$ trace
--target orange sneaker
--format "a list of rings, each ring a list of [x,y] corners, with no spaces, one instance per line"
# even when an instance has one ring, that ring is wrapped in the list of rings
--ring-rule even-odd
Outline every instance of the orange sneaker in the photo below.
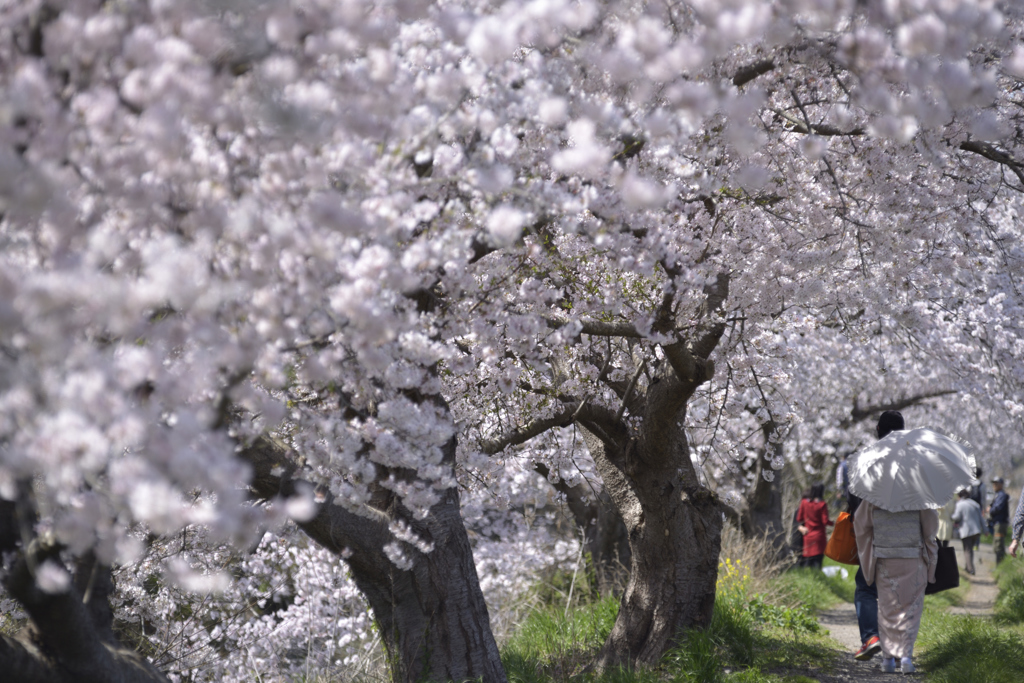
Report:
[[[867,642],[863,644],[861,648],[854,654],[854,658],[861,661],[869,660],[881,650],[881,644],[878,636],[872,636]]]

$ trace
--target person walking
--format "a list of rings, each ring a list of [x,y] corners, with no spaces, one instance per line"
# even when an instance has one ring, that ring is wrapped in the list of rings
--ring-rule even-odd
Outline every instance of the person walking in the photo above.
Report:
[[[991,481],[995,493],[991,504],[986,512],[993,535],[993,548],[997,566],[1004,558],[1006,553],[1005,546],[1005,538],[1009,523],[1009,496],[1004,489],[1005,482],[1002,477],[995,477]]]
[[[841,459],[837,467],[836,474],[836,496],[837,500],[844,500],[848,501],[849,491],[848,455],[844,454]]]
[[[862,646],[854,654],[854,658],[861,661],[867,661],[882,650],[879,634],[878,609],[878,592],[876,583],[866,581],[862,566],[858,566],[855,576],[855,591],[854,602]],[[892,410],[883,412],[876,426],[876,436],[880,440],[892,432],[905,429],[905,423],[901,412]],[[856,526],[856,513],[862,500],[852,492],[848,492],[848,511]],[[858,555],[860,546],[858,540]]]
[[[971,498],[969,489],[961,489],[958,493],[959,500],[951,517],[958,525],[958,534],[962,541],[965,558],[965,571],[971,575],[975,575],[974,552],[976,543],[981,534],[984,522],[982,516],[980,506]]]
[[[820,569],[822,565],[827,539],[826,527],[835,524],[829,518],[827,505],[824,501],[824,485],[819,483],[812,486],[810,492],[810,499],[802,499],[797,515],[797,519],[800,524],[799,530],[803,537],[803,551],[800,566]]]
[[[926,585],[935,581],[938,547],[935,538],[938,527],[938,512],[931,509],[889,512],[866,501],[861,503],[854,524],[861,564],[866,581],[878,585],[879,631],[883,661],[881,667],[883,672],[893,673],[897,670],[896,659],[900,660],[899,670],[905,674],[914,672],[913,650],[920,626]]]
[[[969,488],[969,497],[977,502],[981,510],[985,510],[987,503],[987,493],[983,478],[983,470],[979,465],[975,471],[975,479],[978,481]],[[980,541],[981,535],[979,535],[975,542],[975,549],[980,549]],[[981,563],[982,559],[979,554],[977,562]],[[985,528],[983,523],[983,533]]]
[[[939,510],[939,524],[936,537],[938,542],[941,547],[948,547],[950,542],[955,538],[955,527],[952,518],[952,513],[954,512],[958,498],[953,497],[945,506]]]

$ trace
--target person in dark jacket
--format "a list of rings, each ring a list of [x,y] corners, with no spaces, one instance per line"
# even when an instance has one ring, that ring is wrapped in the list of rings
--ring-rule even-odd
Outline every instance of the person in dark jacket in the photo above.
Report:
[[[991,480],[994,492],[993,500],[987,511],[987,516],[993,532],[993,548],[997,565],[1006,555],[1005,542],[1006,533],[1009,525],[1009,496],[1004,489],[1005,482],[1002,477],[996,477]]]

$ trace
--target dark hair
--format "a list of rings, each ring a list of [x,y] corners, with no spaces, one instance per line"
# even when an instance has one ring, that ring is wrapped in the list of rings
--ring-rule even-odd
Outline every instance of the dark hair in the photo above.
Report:
[[[824,495],[824,484],[819,483],[812,485],[809,491],[811,500],[818,499],[823,499]]]
[[[806,499],[808,500],[812,499],[812,488],[808,487],[802,492],[801,497],[802,499]]]
[[[957,494],[959,498],[968,498],[970,494],[970,492],[965,488],[958,490]]]
[[[904,418],[899,411],[891,410],[887,410],[881,414],[876,428],[877,438],[881,439],[893,431],[902,430],[905,428]]]
[[[979,466],[978,465],[975,469],[975,477],[979,479],[981,478],[983,474],[983,469]]]

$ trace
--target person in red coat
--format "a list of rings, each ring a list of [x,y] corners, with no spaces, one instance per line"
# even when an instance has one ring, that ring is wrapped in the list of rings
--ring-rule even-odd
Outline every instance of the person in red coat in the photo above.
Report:
[[[812,486],[810,498],[802,500],[798,510],[797,519],[800,524],[799,530],[803,535],[803,551],[799,566],[821,568],[826,545],[828,540],[826,528],[835,523],[829,519],[827,505],[823,500],[824,486],[820,483]]]

